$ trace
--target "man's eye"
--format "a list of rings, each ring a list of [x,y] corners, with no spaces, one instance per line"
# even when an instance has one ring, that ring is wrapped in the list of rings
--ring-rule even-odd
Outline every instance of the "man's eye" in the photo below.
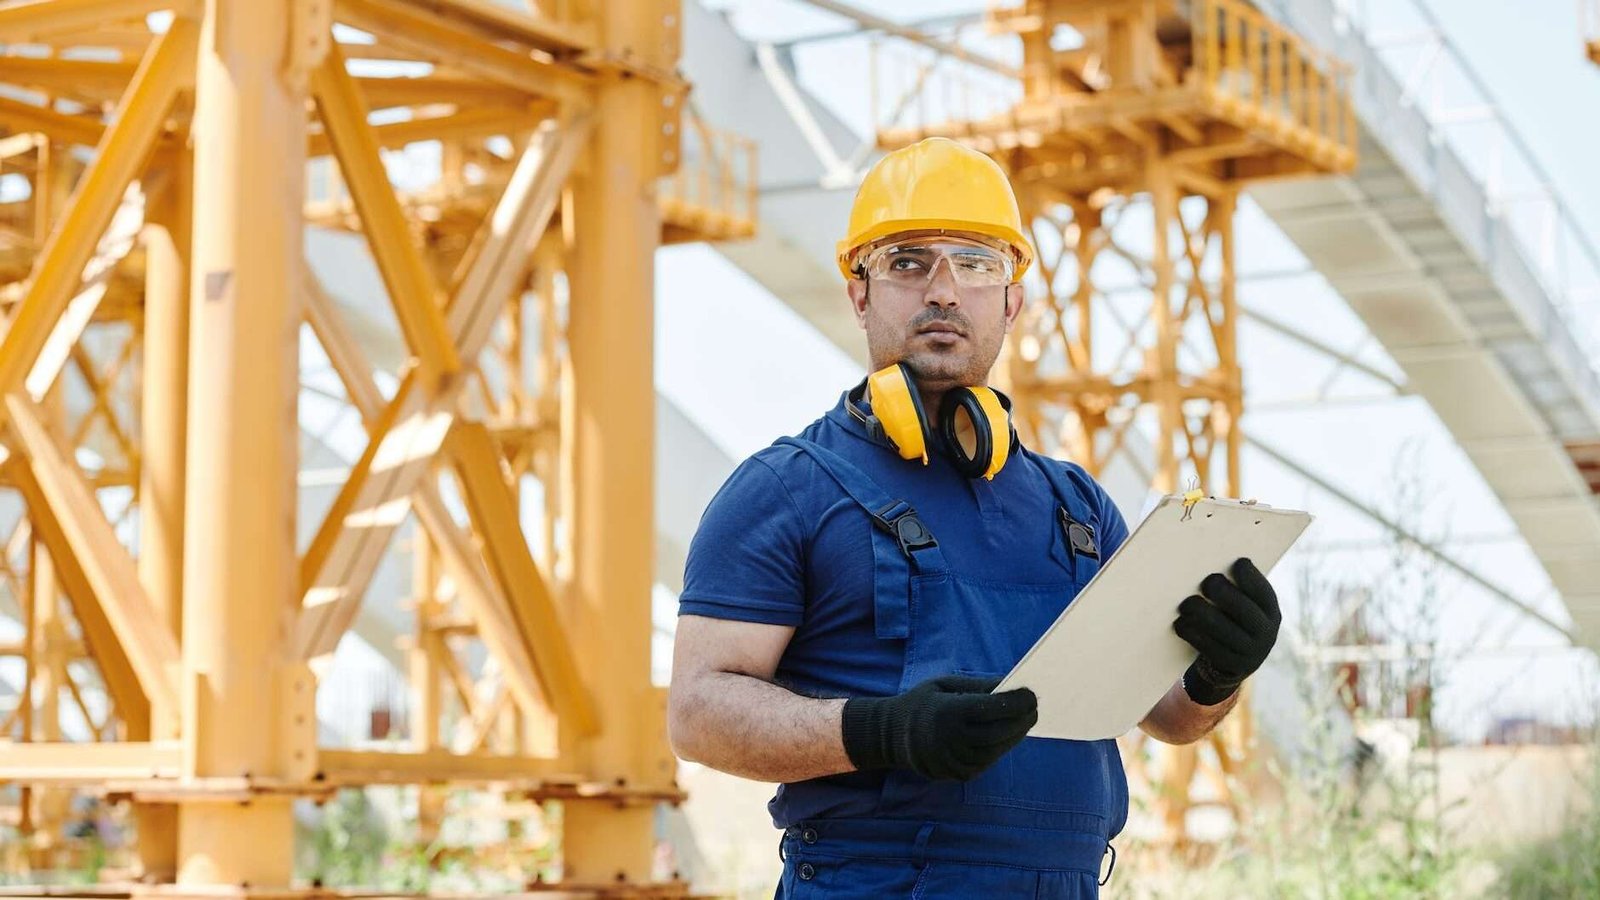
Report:
[[[891,271],[917,271],[924,267],[922,261],[911,257],[897,257],[892,259],[890,265]]]
[[[998,271],[1000,267],[998,261],[990,257],[978,255],[958,257],[956,261],[960,267],[971,272],[987,274]]]

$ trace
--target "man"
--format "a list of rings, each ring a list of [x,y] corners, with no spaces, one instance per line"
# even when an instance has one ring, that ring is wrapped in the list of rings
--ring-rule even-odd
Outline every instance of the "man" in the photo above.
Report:
[[[984,385],[1023,303],[1022,277],[1032,259],[1010,183],[994,161],[953,141],[935,138],[889,154],[865,177],[838,257],[856,317],[866,334],[873,373],[813,425],[744,461],[707,508],[688,555],[669,701],[669,731],[677,755],[742,777],[782,783],[768,807],[782,836],[780,897],[1095,897],[1113,838],[1127,818],[1127,787],[1116,743],[1024,738],[1038,717],[1033,692],[991,690],[1127,537],[1125,522],[1102,488],[1079,467],[1021,448],[1009,426],[1009,401]],[[1175,630],[1199,650],[1199,660],[1140,723],[1153,738],[1192,743],[1210,731],[1233,705],[1237,686],[1263,662],[1275,641],[1280,618],[1272,587],[1246,559],[1211,577],[1179,606]]]

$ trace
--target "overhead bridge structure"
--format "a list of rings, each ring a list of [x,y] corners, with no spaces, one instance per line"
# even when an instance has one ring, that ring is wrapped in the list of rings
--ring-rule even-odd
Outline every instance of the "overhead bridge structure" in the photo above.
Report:
[[[1575,639],[1600,649],[1600,257],[1559,199],[1561,194],[1517,134],[1506,128],[1486,90],[1475,84],[1478,102],[1464,112],[1500,126],[1490,151],[1520,158],[1532,181],[1520,188],[1521,198],[1493,184],[1495,162],[1476,168],[1446,130],[1464,106],[1433,107],[1429,79],[1452,61],[1476,81],[1422,3],[1416,5],[1428,27],[1418,35],[1423,62],[1398,73],[1359,22],[1343,21],[1330,0],[1269,0],[1262,5],[1295,31],[1354,66],[1351,89],[1361,128],[1359,167],[1348,176],[1257,186],[1250,194],[1360,316],[1405,371],[1409,389],[1427,399],[1503,504],[1558,589],[1575,626]],[[1529,226],[1517,205],[1529,196],[1539,205]]]

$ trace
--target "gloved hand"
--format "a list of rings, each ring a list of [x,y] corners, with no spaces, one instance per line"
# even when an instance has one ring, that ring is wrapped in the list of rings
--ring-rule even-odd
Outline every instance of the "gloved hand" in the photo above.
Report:
[[[899,695],[886,698],[851,698],[843,708],[843,735],[845,751],[858,769],[904,768],[931,779],[970,779],[987,768],[1018,743],[1037,720],[1037,697],[1026,688],[991,694],[999,679],[949,675],[928,679]]]
[[[1232,696],[1244,679],[1261,667],[1275,644],[1282,618],[1274,589],[1249,559],[1238,559],[1231,568],[1232,581],[1218,572],[1208,576],[1200,585],[1201,594],[1188,597],[1180,604],[1173,630],[1196,649],[1200,655],[1183,676],[1184,689],[1196,703],[1210,707]]]

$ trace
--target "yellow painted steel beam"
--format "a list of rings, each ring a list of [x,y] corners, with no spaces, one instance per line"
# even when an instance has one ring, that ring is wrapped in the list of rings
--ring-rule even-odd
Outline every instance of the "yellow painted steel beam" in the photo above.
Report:
[[[603,302],[572,302],[566,333],[572,369],[570,401],[561,439],[570,442],[570,501],[562,507],[572,526],[568,618],[585,680],[605,718],[593,739],[570,742],[563,732],[563,750],[596,779],[625,779],[629,785],[670,784],[674,765],[651,681],[654,416],[653,358],[654,260],[662,229],[653,188],[663,170],[662,86],[643,79],[619,79],[596,91],[597,130],[581,176],[573,183],[567,275],[572,297]],[[653,880],[653,818],[649,810],[619,810],[596,801],[564,804],[563,835],[564,877],[577,883],[619,880],[645,884]],[[676,66],[679,2],[655,0],[626,7],[607,3],[601,14],[607,48],[634,47],[647,63],[668,68]]]
[[[527,93],[477,79],[454,77],[434,74],[423,77],[384,77],[360,76],[355,79],[370,108],[374,110],[392,107],[443,104],[455,106],[459,110],[487,108],[515,108],[529,106],[530,99]],[[339,45],[347,60],[357,58],[350,50],[351,45]]]
[[[185,501],[186,437],[189,354],[189,257],[192,233],[192,156],[185,155],[162,190],[147,201],[148,223],[144,231],[145,275],[143,330],[141,356],[146,362],[138,378],[142,393],[139,424],[139,576],[158,618],[175,637],[182,629],[183,514]]]
[[[302,284],[305,295],[307,320],[333,367],[353,405],[367,427],[372,428],[374,421],[383,411],[385,401],[372,374],[373,368],[363,355],[361,349],[342,322],[337,305],[308,266],[303,274]]]
[[[438,554],[431,537],[420,531],[414,535],[412,550],[412,601],[414,605],[414,629],[408,655],[407,674],[413,691],[409,707],[411,748],[419,752],[433,752],[441,749],[441,719],[444,701],[441,656],[452,651],[435,628],[446,606],[440,597]],[[430,841],[436,838],[440,815],[435,793],[423,790],[418,814],[419,839]]]
[[[519,702],[527,706],[542,702],[543,694],[529,642],[522,637],[506,594],[490,578],[468,534],[456,524],[433,484],[422,481],[409,499],[424,530],[429,534],[460,593],[460,599],[475,622],[484,623],[481,634],[490,653],[499,661]],[[372,369],[339,318],[339,311],[313,274],[306,273],[307,318],[368,430],[376,435],[380,418],[387,412],[372,374]],[[462,692],[463,700],[471,706],[470,692]]]
[[[385,416],[400,414],[401,408],[393,404],[380,410],[372,425],[373,439],[345,485],[360,484],[368,495],[347,505],[356,511],[345,516],[339,538],[327,545],[332,556],[321,563],[325,583],[307,586],[294,647],[306,659],[326,658],[355,617],[366,582],[356,585],[356,574],[369,578],[385,551],[389,538],[413,506],[422,525],[439,545],[442,560],[462,591],[461,600],[474,620],[483,624],[481,634],[489,650],[505,667],[519,701],[529,705],[542,702],[537,669],[526,642],[519,639],[517,619],[504,592],[489,578],[468,534],[455,524],[434,486],[423,480],[450,425],[450,415],[413,408],[410,425],[385,432]],[[400,435],[421,433],[420,444],[430,452],[402,453],[393,467],[377,472],[378,478],[366,478],[385,443],[398,444]],[[384,500],[397,477],[410,480],[409,496]],[[396,394],[397,401],[416,396],[414,384],[407,381]],[[301,572],[320,561],[308,551]],[[320,654],[311,651],[320,647],[329,648]]]
[[[0,56],[0,79],[11,84],[43,89],[52,94],[114,100],[120,97],[137,69],[134,62],[28,57],[13,55]]]
[[[27,657],[31,651],[29,643],[25,639],[19,642],[0,644],[0,657]],[[86,643],[78,639],[67,638],[62,645],[62,652],[70,657],[83,657],[91,654]],[[6,733],[8,729],[0,728],[0,734]]]
[[[344,58],[334,43],[320,65],[312,72],[311,87],[326,131],[368,235],[370,245],[408,345],[418,359],[422,377],[435,380],[458,370],[462,364],[446,328],[435,282],[417,247],[411,242],[409,230],[382,161],[377,140],[369,124],[367,107],[345,66]]]
[[[487,0],[400,0],[406,5],[432,12],[444,20],[475,29],[489,40],[510,40],[541,49],[556,55],[585,53],[594,49],[598,33],[592,21],[571,22],[561,21],[531,10],[525,11]]]
[[[452,140],[514,134],[530,130],[554,113],[553,107],[542,110],[510,107],[480,107],[446,115],[419,118],[371,126],[375,145],[387,149],[398,148],[414,142],[432,140]],[[308,156],[315,157],[327,155],[334,151],[327,131],[312,134],[308,143]]]
[[[568,66],[490,43],[480,35],[418,5],[392,0],[335,0],[336,20],[369,33],[405,52],[483,79],[533,94],[550,97],[566,105],[585,104],[592,77]]]
[[[93,428],[97,421],[105,425],[103,433],[108,433],[111,443],[109,447],[101,440],[93,449],[105,459],[112,459],[110,451],[113,446],[122,456],[121,462],[129,469],[139,469],[139,452],[126,427],[118,420],[112,394],[120,371],[129,359],[136,344],[136,339],[129,339],[123,343],[123,348],[105,369],[101,370],[82,343],[74,344],[69,353],[85,388],[90,392],[90,404],[66,443],[70,447],[81,447],[94,438]]]
[[[21,302],[0,345],[0,393],[10,393],[20,388],[71,297],[99,237],[110,222],[126,188],[149,155],[171,102],[181,88],[189,84],[198,34],[195,23],[178,17],[141,63],[133,81],[113,116],[113,123],[98,146],[96,159],[84,174],[69,205],[35,261],[30,290]]]
[[[492,684],[492,694],[480,712],[464,721],[458,723],[458,727],[470,728],[465,745],[460,745],[464,753],[474,754],[487,752],[487,743],[490,735],[505,713],[512,708],[511,700],[512,694],[507,688],[503,680],[493,679]]]
[[[307,109],[306,74],[329,31],[315,26],[320,4],[295,0],[207,0],[203,39],[196,54],[195,104],[189,132],[194,149],[187,419],[205,430],[187,445],[183,549],[183,778],[167,796],[179,804],[177,892],[193,896],[284,891],[291,885],[294,836],[291,793],[315,775],[315,680],[286,654],[288,623],[285,606],[298,591],[294,521],[299,438],[296,416],[304,229],[299,210],[304,197]],[[229,782],[241,782],[242,803],[214,802]]]
[[[79,340],[96,315],[119,266],[132,250],[143,219],[144,196],[136,186],[131,187],[113,216],[112,223],[97,245],[96,251],[84,270],[87,276],[55,322],[24,382],[28,394],[36,400],[41,399],[54,383],[79,345]],[[129,455],[128,462],[135,462],[134,457]],[[85,372],[92,379],[94,373]]]
[[[501,470],[501,456],[488,429],[481,423],[461,422],[453,428],[447,445],[471,520],[481,540],[490,571],[507,598],[519,639],[528,646],[544,692],[564,725],[575,728],[578,736],[591,736],[598,731],[598,718],[575,661],[574,651],[547,584],[531,554],[520,525],[518,511]],[[484,629],[490,623],[480,623],[480,636],[488,637]]]
[[[0,43],[23,43],[37,41],[58,34],[101,27],[111,23],[140,18],[152,12],[171,9],[180,19],[193,16],[199,6],[198,0],[22,0],[0,6]]]
[[[33,152],[45,139],[34,133],[22,133],[0,138],[0,163]]]
[[[138,575],[160,624],[175,636],[182,634],[183,580],[183,516],[185,500],[189,334],[189,256],[192,233],[192,152],[184,149],[161,188],[148,200],[144,234],[145,282],[140,352],[145,364],[140,372],[139,445],[131,459],[137,459],[139,534]],[[135,804],[133,809],[140,877],[146,881],[170,882],[176,878],[178,854],[178,809],[167,804]],[[126,739],[178,740],[181,733],[181,709],[162,709],[156,706],[147,720],[127,719]]]
[[[295,624],[294,652],[305,661],[327,657],[351,622],[389,539],[410,510],[407,499],[427,470],[427,465],[442,445],[456,400],[467,381],[455,377],[430,396],[408,371],[384,413],[376,421],[368,447],[339,494],[302,561],[303,608]],[[497,206],[480,228],[472,260],[445,315],[461,359],[474,359],[488,343],[498,309],[525,278],[532,246],[552,216],[563,185],[589,130],[588,118],[583,117],[561,126],[549,123],[532,138]]]
[[[550,780],[572,783],[580,781],[580,776],[561,767],[561,761],[527,756],[462,755],[442,751],[407,753],[320,748],[321,775],[329,782],[342,785],[433,783],[468,783],[472,782],[501,784],[534,783]]]
[[[478,624],[477,633],[488,650],[502,665],[514,694],[524,708],[538,708],[545,704],[547,695],[540,684],[537,667],[528,642],[522,638],[510,602],[498,583],[491,578],[470,534],[455,523],[434,485],[426,482],[414,492],[412,499],[419,522],[435,542],[446,570],[460,590],[459,599],[473,621]]]
[[[562,123],[548,122],[533,136],[514,168],[501,199],[474,238],[466,267],[446,315],[452,331],[460,345],[470,350],[462,355],[473,359],[487,344],[503,301],[525,282],[534,248],[553,215],[581,150],[586,146],[596,118],[585,111]]]
[[[129,718],[147,717],[150,709],[149,699],[93,589],[38,481],[25,461],[13,456],[4,467],[9,481],[23,496],[33,523],[33,535],[50,553],[50,559],[36,557],[36,562],[49,564],[51,586],[47,593],[54,599],[54,586],[57,582],[71,603],[89,649],[100,671],[113,704],[119,714]],[[50,719],[54,714],[44,711],[41,717]]]
[[[957,43],[936,38],[916,28],[907,26],[836,0],[802,0],[800,1],[856,22],[865,28],[891,34],[905,40],[925,46],[938,52],[1003,76],[1018,78],[1022,74],[1020,70],[1003,62],[969,50]]]
[[[9,419],[8,444],[24,458],[51,516],[55,519],[68,546],[68,554],[51,549],[59,567],[72,560],[81,567],[94,599],[111,625],[146,695],[154,702],[176,705],[178,699],[173,670],[180,658],[175,637],[155,615],[139,581],[132,557],[118,541],[85,477],[49,436],[36,404],[21,394],[9,394],[4,400]],[[100,650],[91,639],[91,647]]]
[[[292,644],[294,658],[312,660],[330,655],[354,618],[371,576],[387,549],[389,539],[411,511],[407,498],[428,471],[451,423],[449,407],[438,408],[422,386],[418,368],[412,367],[405,372],[392,400],[373,423],[370,440],[335,499],[300,563],[301,593]],[[458,388],[449,387],[452,396]]]
[[[504,591],[490,579],[471,539],[454,521],[436,489],[425,482],[410,497],[419,520],[436,545],[472,618],[483,625],[480,633],[492,656],[498,660],[522,708],[538,708],[552,692],[552,682],[541,683],[535,666],[539,651],[518,626],[521,619],[507,601],[510,591]],[[369,366],[337,315],[338,311],[318,281],[306,272],[307,317],[354,406],[371,432],[386,411]],[[585,718],[580,714],[570,721],[579,729],[586,729]],[[580,683],[572,688],[574,697],[588,698]],[[470,710],[470,691],[461,693]]]
[[[103,139],[106,128],[99,123],[83,116],[71,116],[8,97],[0,96],[0,123],[15,132],[37,132],[49,135],[53,139],[60,142],[94,147]]]
[[[0,783],[27,784],[76,784],[92,786],[108,780],[172,777],[179,775],[181,744],[176,741],[143,742],[133,741],[101,742],[20,742],[0,741]]]

